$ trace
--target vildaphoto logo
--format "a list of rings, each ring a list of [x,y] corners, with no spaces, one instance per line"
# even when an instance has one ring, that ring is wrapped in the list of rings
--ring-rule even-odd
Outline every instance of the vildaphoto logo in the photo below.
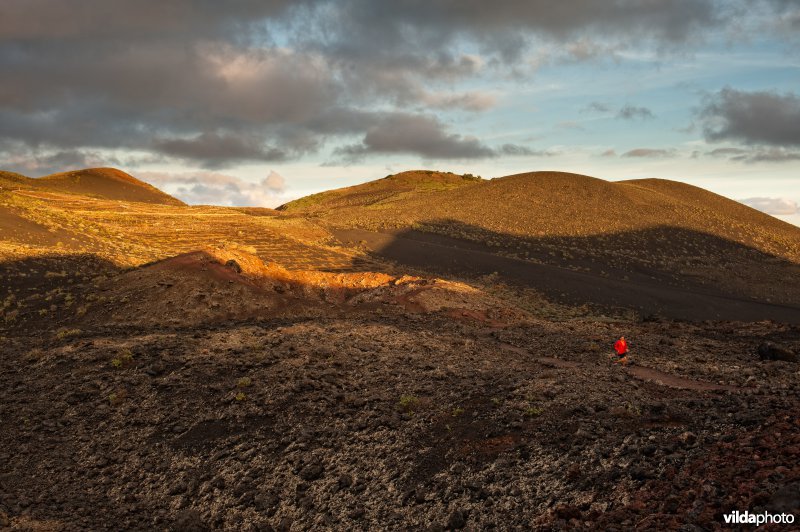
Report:
[[[734,511],[723,515],[724,522],[727,524],[752,524],[758,526],[766,524],[790,524],[794,523],[795,519],[794,515],[785,513],[773,514],[768,512],[754,513],[747,511],[742,512],[738,511]]]

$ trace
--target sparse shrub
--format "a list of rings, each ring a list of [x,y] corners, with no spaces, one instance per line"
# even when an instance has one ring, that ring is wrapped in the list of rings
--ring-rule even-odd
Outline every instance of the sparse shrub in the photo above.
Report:
[[[34,348],[27,352],[26,356],[26,360],[34,362],[41,360],[45,355],[45,351],[39,348]]]
[[[109,402],[112,406],[116,406],[124,402],[127,397],[127,392],[124,390],[119,390],[121,391],[112,392],[108,397]]]
[[[641,417],[642,414],[641,409],[639,406],[630,403],[626,404],[626,409],[630,417]]]
[[[452,417],[458,417],[464,413],[464,409],[459,407],[457,407],[453,409],[452,413]]]
[[[420,401],[416,396],[410,395],[402,395],[398,401],[398,405],[403,409],[407,411],[411,411],[416,404]]]
[[[235,399],[236,401],[240,402],[245,400],[247,396],[246,395],[244,392],[241,391],[236,394]]]
[[[72,337],[77,336],[81,334],[81,329],[74,329],[60,328],[56,334],[56,338],[60,340],[63,339]]]
[[[542,415],[543,411],[541,408],[534,406],[529,406],[525,411],[526,416],[531,417],[537,417],[541,415]]]
[[[251,386],[252,382],[251,378],[249,377],[243,377],[239,379],[238,380],[236,386],[239,388],[245,388]]]
[[[9,294],[5,299],[1,308],[0,306],[0,310],[4,310],[10,307],[14,302],[16,298],[15,294]]]
[[[116,368],[121,368],[130,365],[133,361],[133,353],[129,350],[124,350],[117,357],[113,358],[111,362],[112,366]]]

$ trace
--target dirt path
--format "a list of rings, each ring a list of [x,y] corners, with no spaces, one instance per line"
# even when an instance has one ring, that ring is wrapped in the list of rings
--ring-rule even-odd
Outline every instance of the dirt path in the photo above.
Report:
[[[620,369],[635,378],[645,381],[672,388],[702,391],[738,391],[740,387],[727,385],[720,385],[686,378],[671,374],[652,368],[636,365],[631,365]],[[526,356],[534,356],[535,361],[552,367],[573,369],[583,367],[589,367],[590,364],[549,357],[540,357],[523,348],[500,342],[500,348]]]

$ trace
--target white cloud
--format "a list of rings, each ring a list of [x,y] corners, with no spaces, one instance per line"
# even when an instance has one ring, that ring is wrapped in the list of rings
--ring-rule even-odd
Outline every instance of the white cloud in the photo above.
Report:
[[[180,173],[156,172],[144,172],[139,175],[142,179],[169,192],[189,204],[206,204],[236,206],[273,207],[283,202],[283,194],[285,190],[285,178],[276,172],[272,171],[265,177],[257,182],[247,181],[232,175],[213,172],[199,171]]]
[[[740,202],[751,207],[771,215],[790,215],[799,214],[798,205],[795,201],[785,198],[755,197],[740,200]]]

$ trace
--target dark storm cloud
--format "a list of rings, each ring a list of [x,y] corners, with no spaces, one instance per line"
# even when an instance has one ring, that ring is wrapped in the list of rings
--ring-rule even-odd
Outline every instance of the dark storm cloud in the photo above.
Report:
[[[124,39],[144,39],[152,37],[162,39],[168,36],[176,39],[217,36],[226,31],[257,23],[264,18],[280,14],[290,5],[302,3],[295,0],[239,0],[227,3],[214,0],[168,0],[131,2],[126,0],[76,0],[68,3],[58,0],[4,0],[0,6],[0,35],[5,39],[59,39],[94,41],[99,38]]]
[[[543,157],[555,155],[552,151],[534,150],[526,146],[509,143],[494,148],[486,145],[474,137],[450,133],[444,124],[434,117],[426,115],[392,114],[382,117],[368,130],[361,143],[336,148],[334,154],[347,162],[353,162],[370,155],[403,153],[420,155],[427,159],[468,159],[491,158],[503,156],[534,156]]]
[[[499,0],[489,3],[479,0],[459,0],[376,2],[369,0],[350,0],[337,3],[340,7],[334,14],[338,25],[344,28],[347,35],[356,35],[356,42],[373,44],[365,50],[424,48],[438,50],[454,39],[466,36],[504,57],[515,57],[534,35],[561,41],[579,36],[604,35],[622,39],[650,39],[659,41],[682,42],[696,31],[717,22],[718,17],[713,0],[611,1],[579,0],[557,3],[546,0]],[[338,44],[343,53],[348,52],[348,41],[339,40],[338,34],[329,40]]]
[[[256,138],[237,135],[212,133],[203,133],[195,137],[187,139],[179,138],[157,140],[152,146],[158,152],[182,158],[203,161],[208,168],[220,167],[231,162],[264,161],[278,161],[286,158],[286,153],[280,149],[266,146]]]
[[[785,147],[800,146],[800,97],[792,93],[782,94],[764,91],[748,92],[727,88],[707,97],[698,113],[699,117],[702,122],[705,138],[711,142],[731,140],[741,141],[746,144]]]
[[[358,151],[403,152],[430,158],[478,158],[507,153],[445,129],[442,124],[408,123],[395,132],[379,127],[390,115],[411,115],[440,110],[481,112],[494,106],[495,95],[478,90],[454,90],[461,81],[517,72],[520,56],[541,43],[563,49],[571,61],[593,58],[596,51],[637,46],[667,47],[684,46],[715,25],[724,24],[726,11],[714,0],[613,1],[577,0],[572,2],[447,0],[379,2],[364,0],[242,0],[224,3],[213,0],[74,0],[4,0],[0,5],[0,138],[25,149],[0,154],[6,160],[27,151],[41,158],[72,151],[89,153],[101,149],[139,150],[191,161],[210,169],[243,162],[298,157],[350,136],[364,137]],[[433,144],[425,144],[403,136],[403,131],[421,130]]]
[[[381,154],[404,153],[417,154],[430,159],[468,159],[483,158],[495,156],[495,152],[475,138],[447,132],[444,125],[434,117],[418,115],[393,114],[386,117],[373,127],[368,130],[361,143],[338,148],[335,153],[349,160],[356,160],[370,154]]]
[[[119,166],[124,163],[119,158],[95,151],[73,149],[54,151],[42,154],[32,151],[23,145],[12,146],[7,143],[0,143],[0,153],[15,154],[10,156],[6,156],[3,164],[5,168],[28,176],[37,177],[60,172],[66,169],[108,166]]]
[[[651,110],[645,107],[625,105],[617,112],[616,117],[624,120],[645,119],[651,119],[655,117]]]
[[[791,38],[797,39],[798,35],[797,33],[800,28],[800,4],[795,0],[766,0],[774,8],[774,27],[779,31],[785,32]]]

